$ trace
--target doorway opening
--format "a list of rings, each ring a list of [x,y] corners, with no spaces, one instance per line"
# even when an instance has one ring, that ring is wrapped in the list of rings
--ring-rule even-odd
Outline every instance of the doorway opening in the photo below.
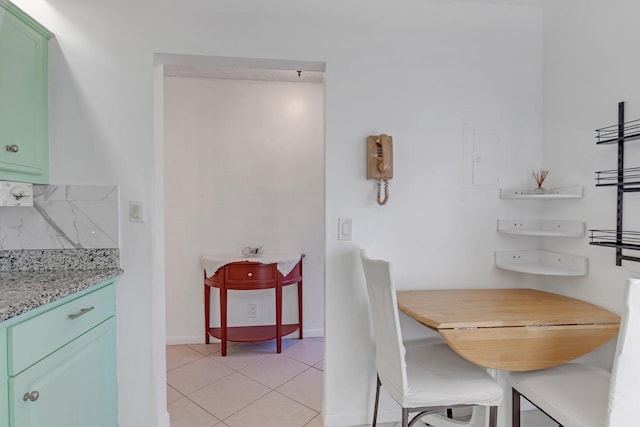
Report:
[[[324,281],[325,231],[324,220],[324,64],[320,63],[169,55],[156,55],[162,69],[162,149],[164,160],[160,163],[162,182],[155,185],[161,187],[164,241],[161,274],[164,278],[166,309],[166,344],[202,350],[204,355],[215,348],[196,347],[204,343],[203,274],[200,258],[203,254],[234,253],[240,254],[244,246],[262,246],[265,252],[286,253],[304,253],[304,338],[322,344],[324,317]],[[273,290],[229,293],[228,322],[237,326],[272,324],[275,313]],[[283,324],[297,320],[297,297],[296,286],[283,291]],[[219,319],[217,292],[212,292],[212,319]],[[295,344],[296,332],[289,341]]]

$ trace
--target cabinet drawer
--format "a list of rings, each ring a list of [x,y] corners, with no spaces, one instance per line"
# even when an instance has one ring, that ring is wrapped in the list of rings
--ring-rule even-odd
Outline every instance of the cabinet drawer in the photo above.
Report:
[[[245,283],[250,282],[275,282],[277,278],[275,274],[276,270],[273,265],[251,264],[241,265],[243,264],[232,264],[226,266],[226,282],[241,282]]]
[[[9,328],[8,332],[9,354],[9,375],[15,375],[53,352],[115,314],[115,285],[112,284],[96,291],[70,301],[58,307]]]

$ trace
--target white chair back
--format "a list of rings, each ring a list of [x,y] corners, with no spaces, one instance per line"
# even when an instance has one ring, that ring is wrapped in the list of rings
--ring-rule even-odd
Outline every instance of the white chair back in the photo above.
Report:
[[[608,411],[608,427],[625,427],[635,425],[638,421],[638,412],[640,393],[640,278],[630,278],[628,282],[626,303],[619,333],[616,354],[611,377]]]
[[[391,266],[387,261],[373,260],[367,257],[365,251],[361,250],[360,254],[364,272],[374,330],[376,367],[379,377],[390,395],[401,396],[406,395],[407,387],[406,363],[405,358],[406,351],[402,340],[397,305],[396,292],[391,273]]]

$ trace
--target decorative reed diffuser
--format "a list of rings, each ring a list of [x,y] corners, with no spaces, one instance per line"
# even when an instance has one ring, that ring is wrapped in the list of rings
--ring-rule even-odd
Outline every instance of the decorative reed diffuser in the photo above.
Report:
[[[546,188],[542,187],[543,183],[547,176],[549,172],[550,171],[546,170],[540,169],[540,170],[536,172],[532,172],[532,174],[536,182],[537,186],[536,190],[534,191],[540,192],[544,192]]]

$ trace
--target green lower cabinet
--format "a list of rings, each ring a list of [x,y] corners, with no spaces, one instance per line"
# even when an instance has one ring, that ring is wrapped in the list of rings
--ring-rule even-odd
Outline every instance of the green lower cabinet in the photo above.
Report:
[[[0,0],[0,180],[5,180],[38,183],[48,183],[48,166],[49,162],[48,137],[48,40],[52,37],[51,33],[17,7],[7,0]]]
[[[118,427],[117,395],[117,358],[115,305],[116,301],[115,282],[110,280],[35,309],[0,323],[0,427]]]
[[[115,333],[115,319],[112,317],[83,335],[9,380],[9,400],[11,411],[9,427],[117,427],[117,399]]]
[[[6,402],[0,405],[0,426],[9,426],[9,421],[8,405],[5,403],[8,402],[8,384],[7,380],[8,376],[7,366],[7,350],[6,329],[0,323],[0,402]]]

